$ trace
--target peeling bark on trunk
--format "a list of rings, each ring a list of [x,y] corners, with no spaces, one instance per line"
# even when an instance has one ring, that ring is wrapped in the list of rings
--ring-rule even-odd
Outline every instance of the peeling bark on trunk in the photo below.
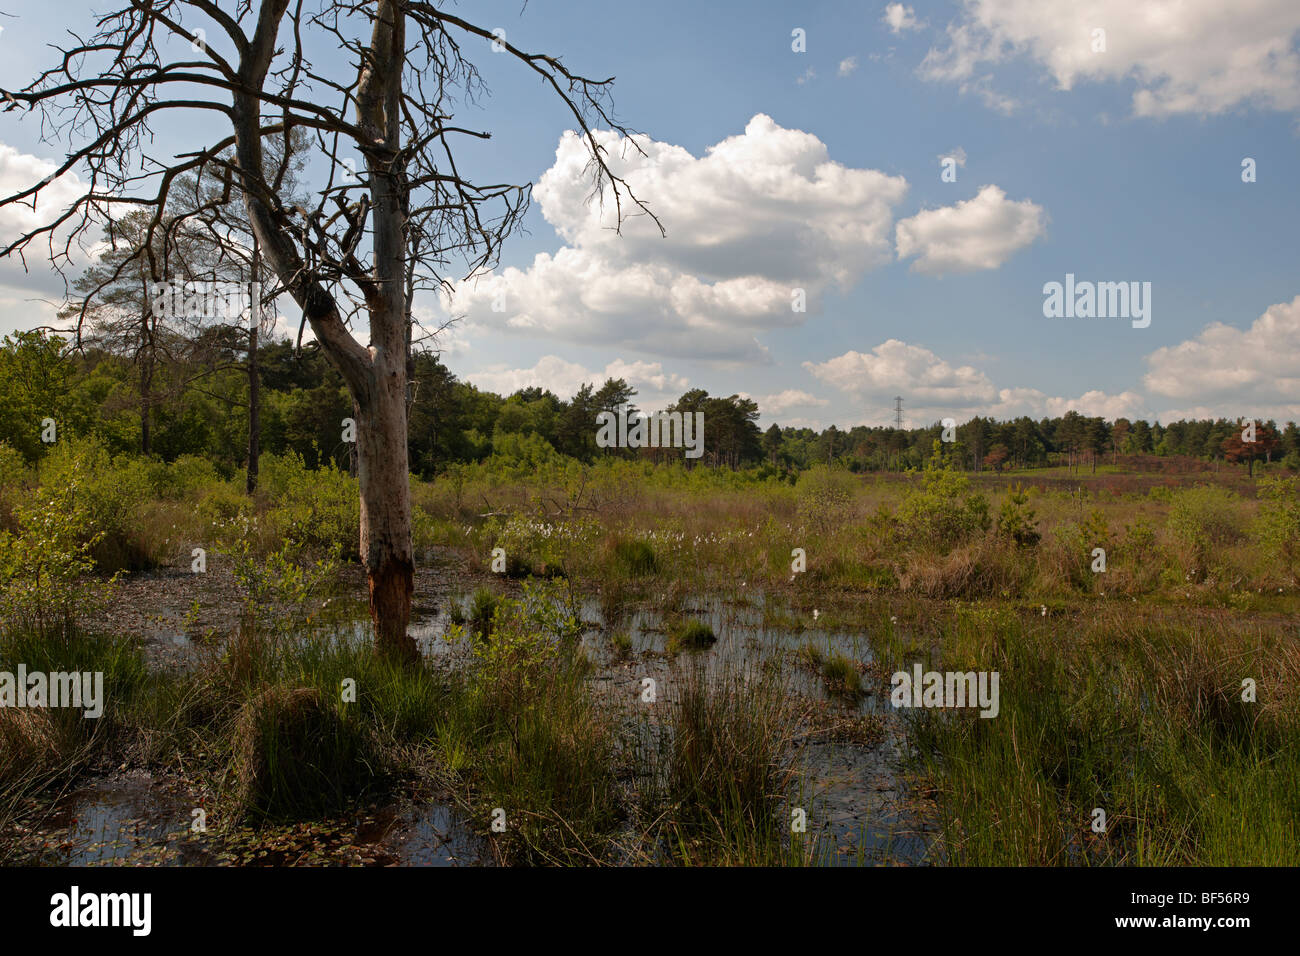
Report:
[[[405,356],[374,349],[373,390],[367,400],[359,403],[356,450],[361,497],[360,528],[362,558],[368,577],[371,615],[375,625],[377,649],[384,654],[407,662],[419,659],[416,643],[407,633],[413,589],[414,568],[411,529],[405,388]]]

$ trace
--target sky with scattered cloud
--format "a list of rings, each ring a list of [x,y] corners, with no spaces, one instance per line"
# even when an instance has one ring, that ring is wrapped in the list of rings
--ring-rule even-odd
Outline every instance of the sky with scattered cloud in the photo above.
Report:
[[[608,131],[597,133],[618,172],[661,220],[666,235],[646,216],[616,223],[613,204],[594,200],[587,154],[558,101],[486,47],[477,59],[491,91],[463,117],[495,134],[457,161],[484,179],[535,182],[526,232],[508,242],[499,268],[417,300],[416,311],[430,325],[457,319],[439,343],[449,368],[475,385],[503,393],[539,385],[568,398],[584,383],[622,376],[638,389],[642,408],[659,408],[693,386],[754,397],[767,424],[892,423],[894,395],[903,395],[908,424],[925,425],[944,417],[1086,414],[1171,420],[1184,415],[1300,419],[1300,19],[1296,0],[965,0],[942,3],[751,3],[616,5],[580,0],[550,7],[484,0],[465,15],[591,75],[615,75],[617,115],[642,133],[633,144]],[[1137,329],[1124,319],[1046,319],[1043,286],[1069,274],[1084,280],[1152,283],[1152,323]],[[19,87],[44,65],[62,30],[91,20],[79,0],[20,12],[2,21],[0,87]],[[33,249],[26,263],[0,259],[0,332],[51,322],[65,285]],[[0,113],[0,192],[7,194],[48,176],[67,148],[30,118]],[[36,211],[0,210],[0,240],[49,214],[85,186],[71,174],[53,182]],[[158,150],[180,153],[205,145],[212,132],[196,121],[162,130]],[[1257,181],[1242,182],[1242,162],[1254,160]],[[73,272],[94,255],[78,249]]]

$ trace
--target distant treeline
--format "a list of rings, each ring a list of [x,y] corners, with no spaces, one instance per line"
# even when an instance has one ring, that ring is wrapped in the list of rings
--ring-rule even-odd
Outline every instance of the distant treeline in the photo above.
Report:
[[[216,329],[194,340],[151,344],[147,371],[136,354],[89,345],[73,352],[64,338],[43,332],[16,333],[0,342],[0,439],[33,461],[43,453],[42,425],[49,418],[64,432],[99,435],[113,451],[143,453],[169,460],[185,455],[202,456],[230,473],[246,465],[250,417],[260,421],[260,450],[272,453],[296,452],[311,467],[327,462],[350,468],[352,446],[343,440],[342,421],[355,415],[340,375],[313,343],[298,351],[287,341],[265,343],[257,350],[255,416],[249,415],[250,381],[246,347],[237,329]],[[434,354],[419,354],[413,358],[409,444],[411,471],[429,478],[453,463],[483,461],[495,456],[515,462],[539,462],[559,455],[585,461],[609,455],[680,460],[680,448],[607,449],[596,447],[597,413],[636,405],[636,391],[620,378],[587,384],[568,401],[536,386],[503,397],[459,380]],[[972,471],[1059,466],[1093,469],[1120,456],[1152,456],[1246,463],[1279,461],[1300,471],[1300,434],[1295,423],[1256,422],[1253,442],[1242,442],[1243,424],[1229,419],[1180,421],[1165,425],[1121,418],[1112,422],[1071,411],[1057,418],[1000,420],[976,417],[956,427],[938,447],[951,465]],[[743,396],[718,397],[692,388],[668,410],[705,413],[704,456],[693,464],[728,468],[759,466],[781,472],[800,471],[817,462],[836,462],[856,472],[900,470],[923,466],[945,434],[941,424],[903,430],[891,427],[759,428],[757,403]]]

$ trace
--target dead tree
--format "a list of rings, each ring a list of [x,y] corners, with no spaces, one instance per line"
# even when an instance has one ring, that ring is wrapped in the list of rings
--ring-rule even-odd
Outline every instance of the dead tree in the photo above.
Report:
[[[475,183],[459,169],[453,147],[465,137],[488,138],[490,133],[455,124],[456,106],[484,92],[465,45],[511,57],[557,95],[589,145],[594,193],[612,196],[617,223],[631,210],[653,215],[611,170],[594,131],[603,125],[636,142],[609,114],[610,79],[592,80],[571,72],[554,56],[527,52],[432,2],[409,0],[317,0],[311,12],[298,0],[117,0],[117,10],[99,17],[88,37],[72,34],[53,65],[21,90],[0,90],[6,110],[37,114],[46,139],[67,152],[54,176],[74,171],[88,183],[83,196],[0,251],[17,257],[36,247],[58,270],[69,266],[75,241],[95,238],[125,209],[151,209],[150,232],[166,230],[169,191],[180,177],[219,169],[244,203],[262,260],[297,304],[318,342],[342,375],[356,403],[361,552],[367,573],[378,650],[407,661],[419,655],[407,631],[414,584],[407,444],[407,392],[411,296],[495,265],[503,240],[518,227],[531,193],[527,185]],[[284,202],[280,173],[267,171],[266,141],[291,137],[296,129],[310,132],[323,169],[311,208]],[[150,155],[154,125],[177,113],[211,118],[212,140],[169,158]],[[0,204],[35,204],[49,180],[0,199]],[[151,240],[140,244],[150,277],[167,274]],[[338,50],[329,62],[315,62],[306,53],[329,42]],[[367,345],[350,330],[357,317],[368,321]]]

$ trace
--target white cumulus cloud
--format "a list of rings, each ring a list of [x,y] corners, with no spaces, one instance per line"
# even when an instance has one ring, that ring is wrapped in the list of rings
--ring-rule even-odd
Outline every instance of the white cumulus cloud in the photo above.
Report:
[[[8,242],[18,238],[22,234],[51,223],[77,198],[85,192],[85,186],[73,172],[50,182],[37,196],[34,202],[30,196],[21,203],[8,204],[0,209],[0,239]],[[52,175],[58,167],[54,162],[21,152],[9,145],[0,143],[0,197],[8,197],[36,185]]]
[[[915,17],[913,8],[898,2],[892,2],[887,5],[881,19],[890,29],[895,34],[899,34],[905,31],[920,29],[924,24],[919,22]]]
[[[1165,411],[1163,417],[1193,416],[1200,410],[1213,409],[1215,415],[1300,419],[1300,295],[1288,303],[1273,304],[1245,330],[1217,322],[1209,325],[1195,338],[1155,351],[1146,357],[1148,369],[1143,381],[1149,392],[1187,405]]]
[[[793,408],[805,408],[820,407],[829,404],[827,400],[819,398],[806,391],[795,389],[786,389],[780,392],[763,397],[757,400],[761,413],[767,416],[778,416]]]
[[[927,348],[909,344],[897,339],[890,339],[865,353],[852,350],[821,363],[805,362],[802,366],[820,380],[844,392],[861,396],[880,395],[891,390],[904,390],[914,399],[925,403],[965,407],[994,402],[998,394],[985,374],[968,365],[954,367]]]
[[[504,395],[509,395],[523,388],[536,387],[548,389],[562,399],[568,400],[585,384],[592,384],[598,388],[607,379],[623,379],[638,391],[637,403],[639,407],[651,409],[671,402],[688,389],[689,383],[685,377],[664,370],[661,363],[615,359],[602,370],[591,370],[578,363],[570,362],[556,355],[545,355],[532,368],[510,368],[500,363],[478,371],[466,373],[463,377],[478,387]]]
[[[539,253],[527,268],[509,268],[459,285],[447,306],[474,326],[543,334],[589,345],[613,345],[658,355],[730,360],[765,360],[757,332],[802,324],[807,314],[791,310],[795,288],[805,290],[810,312],[817,309],[820,296],[831,287],[847,288],[865,272],[890,262],[894,206],[906,195],[906,179],[870,169],[852,169],[830,159],[826,145],[810,133],[782,128],[761,113],[750,120],[743,133],[723,140],[698,158],[684,148],[639,137],[645,156],[611,132],[597,133],[614,169],[651,207],[668,230],[664,238],[646,216],[629,218],[617,236],[613,203],[592,201],[588,157],[581,140],[571,132],[562,137],[552,166],[533,190],[543,215],[567,244],[555,253]]]
[[[565,244],[553,253],[538,253],[526,268],[510,267],[458,284],[444,304],[448,312],[465,317],[467,330],[507,331],[655,355],[725,362],[767,362],[762,333],[803,324],[829,290],[847,290],[867,272],[893,262],[895,209],[907,193],[906,179],[873,169],[851,168],[831,159],[825,144],[813,134],[779,127],[769,116],[757,114],[743,130],[696,156],[682,147],[637,137],[643,154],[612,132],[596,133],[614,169],[651,207],[668,230],[664,238],[647,215],[628,218],[617,235],[613,202],[592,201],[588,157],[581,140],[571,132],[561,137],[554,164],[541,176],[533,195]],[[977,198],[948,211],[934,209],[907,220],[898,242],[922,257],[915,270],[936,273],[994,267],[1041,232],[1041,209],[1030,202],[1009,202],[997,187],[987,187]],[[796,290],[803,290],[807,311],[794,311]]]
[[[988,74],[979,72],[1018,57],[1029,58],[1048,72],[1061,90],[1069,90],[1081,80],[1136,83],[1132,104],[1136,115],[1158,117],[1184,113],[1213,115],[1247,104],[1286,112],[1300,108],[1300,56],[1294,42],[1300,27],[1300,5],[1293,0],[1112,0],[963,0],[961,15],[947,27],[947,46],[931,49],[919,71],[928,79],[957,82],[977,92],[987,92]]]
[[[621,237],[614,232],[615,210],[612,202],[591,202],[588,157],[577,135],[564,134],[552,164],[533,190],[543,214],[567,244],[553,254],[539,253],[528,268],[509,268],[457,286],[447,311],[462,313],[472,325],[542,334],[588,345],[614,345],[651,354],[734,360],[766,360],[757,332],[801,324],[807,313],[792,311],[793,290],[804,289],[811,312],[829,286],[845,287],[891,259],[892,208],[906,195],[906,179],[869,169],[851,169],[832,160],[823,141],[799,130],[787,130],[758,113],[739,136],[727,138],[698,157],[680,147],[641,137],[643,156],[613,133],[598,134],[615,170],[651,207],[668,230],[663,238],[646,215],[624,221]]]
[[[941,162],[947,159],[952,159],[957,167],[965,167],[967,160],[967,152],[959,146],[939,155],[938,158]]]
[[[19,327],[34,323],[37,317],[23,318],[34,309],[39,311],[41,320],[47,320],[54,305],[35,306],[26,300],[41,297],[53,304],[61,301],[66,288],[49,262],[49,237],[41,236],[28,246],[25,253],[27,267],[24,271],[21,259],[15,254],[0,260],[0,282],[24,291],[21,304],[13,313],[5,304],[0,304],[0,323],[11,321]],[[78,198],[86,192],[86,185],[72,172],[52,181],[42,189],[34,201],[29,197],[21,203],[12,203],[0,208],[0,246],[7,245],[25,234],[52,223]],[[55,162],[22,152],[4,143],[0,143],[0,198],[12,196],[51,177],[58,167]],[[69,275],[74,276],[95,258],[95,249],[81,249],[75,244],[70,251],[74,261],[66,267]],[[61,228],[55,242],[55,251],[61,251],[66,230]]]
[[[852,350],[821,363],[805,362],[803,366],[817,378],[850,396],[855,405],[873,410],[867,424],[892,424],[894,395],[904,397],[906,424],[912,428],[951,416],[962,422],[978,414],[1004,420],[1026,415],[1031,417],[1058,416],[1072,409],[1088,416],[1118,417],[1147,417],[1145,398],[1132,390],[1113,394],[1093,389],[1076,398],[1051,396],[1039,390],[1025,387],[998,388],[984,372],[970,365],[954,365],[927,348],[891,338],[865,353]]]
[[[1282,422],[1300,420],[1300,297],[1270,306],[1244,330],[1221,322],[1211,323],[1193,338],[1148,353],[1142,387],[1113,392],[1091,389],[1078,396],[1055,396],[1028,386],[997,387],[983,371],[970,365],[954,365],[926,347],[889,339],[868,352],[851,350],[822,362],[805,362],[803,367],[819,380],[848,395],[856,406],[876,409],[874,424],[884,424],[893,418],[886,411],[895,394],[905,397],[908,419],[913,425],[951,415],[961,420],[977,414],[999,418],[1059,416],[1073,410],[1087,416],[1174,421],[1179,419],[1251,417]]]
[[[1028,200],[1018,201],[1008,200],[1004,191],[996,185],[983,186],[975,198],[946,207],[924,211],[897,223],[897,246],[899,257],[919,256],[912,266],[914,271],[932,275],[941,275],[997,268],[1013,254],[1044,235],[1046,218],[1043,208]]]

